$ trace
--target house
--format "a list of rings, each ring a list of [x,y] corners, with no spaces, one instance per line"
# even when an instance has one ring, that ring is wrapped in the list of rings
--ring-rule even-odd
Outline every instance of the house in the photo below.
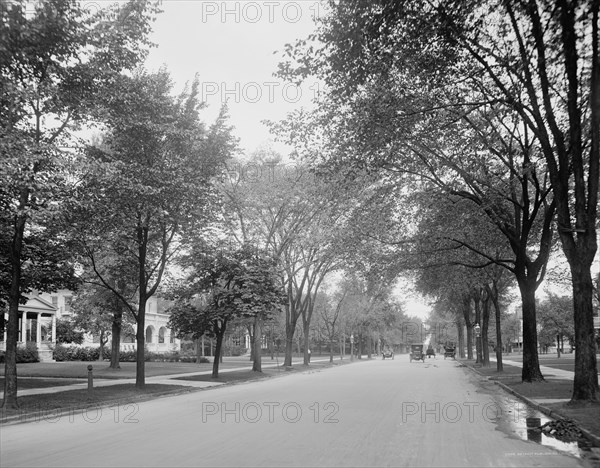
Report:
[[[26,304],[19,305],[18,322],[18,346],[25,346],[26,343],[33,342],[36,344],[41,362],[53,361],[52,356],[52,348],[56,341],[56,321],[58,317],[58,309],[49,301],[35,294],[29,296],[29,299]],[[6,347],[7,331],[5,326],[0,343],[0,350],[5,351]],[[8,312],[4,312],[4,323],[8,322]]]
[[[52,348],[56,343],[56,323],[57,319],[73,318],[73,311],[71,305],[74,295],[73,291],[61,289],[51,293],[31,293],[27,303],[19,307],[19,345],[24,345],[28,342],[35,342],[40,354],[40,359],[45,361],[52,360]],[[157,297],[151,297],[146,306],[145,332],[146,342],[146,349],[153,352],[162,353],[173,351],[180,351],[181,345],[180,340],[175,337],[175,333],[168,328],[169,315],[166,311],[169,306],[169,302]],[[121,341],[120,349],[124,351],[136,349],[135,336],[123,335]],[[83,346],[97,346],[100,338],[87,334]],[[6,350],[6,328],[0,339],[0,350]],[[8,313],[6,312],[4,321],[8,321]]]

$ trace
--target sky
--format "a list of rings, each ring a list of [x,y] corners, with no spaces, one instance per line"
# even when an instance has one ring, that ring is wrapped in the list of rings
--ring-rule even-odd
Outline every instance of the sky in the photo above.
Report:
[[[154,70],[165,64],[171,73],[177,93],[198,73],[202,100],[208,105],[201,115],[208,124],[217,116],[222,104],[227,101],[231,122],[246,154],[253,151],[271,139],[267,127],[260,122],[266,119],[275,121],[283,119],[287,113],[297,107],[309,105],[316,90],[309,82],[298,87],[273,76],[281,57],[285,44],[306,38],[314,29],[313,18],[322,14],[319,2],[311,0],[302,1],[223,1],[186,0],[163,0],[161,13],[153,26],[154,31],[151,37],[157,47],[152,49],[146,63],[147,69]]]

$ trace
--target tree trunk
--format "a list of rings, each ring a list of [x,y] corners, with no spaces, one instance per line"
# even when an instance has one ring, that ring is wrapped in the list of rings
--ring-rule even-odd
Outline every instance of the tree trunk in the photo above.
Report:
[[[17,400],[17,371],[16,360],[18,336],[18,310],[20,301],[21,277],[21,256],[23,245],[23,238],[26,222],[26,215],[23,214],[15,218],[15,231],[10,251],[11,271],[11,284],[9,294],[9,314],[7,328],[7,333],[5,357],[5,378],[3,408],[8,408],[15,409],[19,407]],[[22,209],[27,205],[29,198],[29,190],[23,190],[21,194],[19,207]]]
[[[288,367],[292,367],[292,360],[294,341],[294,333],[295,325],[293,327],[286,323],[286,330],[285,349],[284,366]]]
[[[465,356],[464,349],[465,345],[464,334],[464,326],[463,324],[459,319],[456,323],[457,327],[458,347],[458,354],[459,358],[464,358]],[[456,348],[455,351],[456,353]]]
[[[489,296],[483,301],[482,320],[481,332],[482,334],[482,347],[483,367],[490,367],[489,352],[489,345],[488,334],[489,326],[490,304],[490,300]]]
[[[492,298],[495,310],[496,337],[496,354],[497,372],[503,372],[502,351],[503,347],[502,343],[501,320],[501,313],[498,301],[498,296],[497,292],[494,287]]]
[[[104,337],[105,337],[105,331],[101,329],[100,333],[99,350],[99,362],[102,362],[103,360],[104,348],[107,341]]]
[[[475,324],[478,324],[480,328],[479,332],[479,336],[477,336],[477,333],[474,328],[475,334],[476,360],[476,363],[482,364],[483,359],[482,354],[482,348],[481,344],[482,340],[481,315],[480,301],[479,297],[474,297],[475,315]]]
[[[537,344],[537,329],[535,295],[536,286],[534,282],[519,281],[519,287],[522,301],[523,343],[523,356],[522,381],[527,382],[544,381],[544,378],[539,367],[539,362]]]
[[[254,337],[252,345],[254,358],[252,370],[256,372],[262,372],[262,360],[261,352],[262,322],[261,318],[258,314],[254,319],[253,328],[253,337]]]
[[[303,363],[305,365],[310,365],[310,343],[309,332],[310,324],[307,320],[303,320],[303,340],[304,344]]]
[[[255,337],[254,330],[256,326],[255,322],[253,324],[247,327],[248,335],[249,333],[250,343],[250,360],[254,362],[255,356]]]
[[[472,360],[473,358],[473,323],[471,320],[471,307],[470,303],[471,301],[469,296],[465,295],[463,296],[462,307],[463,316],[465,323],[466,327],[467,341],[467,359]]]
[[[113,317],[111,329],[111,348],[110,369],[120,369],[120,348],[122,325],[122,317],[123,311],[120,305],[115,304],[116,308],[113,314]]]
[[[573,290],[574,312],[575,344],[575,372],[573,385],[572,402],[581,401],[598,401],[600,394],[598,380],[598,373],[596,355],[595,331],[593,321],[593,307],[592,303],[593,291],[593,284],[590,269],[584,265],[581,269],[571,268]]]
[[[195,341],[196,353],[196,363],[199,364],[200,364],[201,359],[202,355],[202,347],[201,338],[197,338]]]
[[[219,330],[216,334],[216,345],[214,354],[212,374],[212,378],[218,378],[219,372],[219,367],[220,359],[222,356],[222,346],[225,330]]]
[[[334,346],[335,340],[333,328],[332,326],[332,332],[330,336],[329,337],[330,358],[330,363],[333,363],[334,357]]]
[[[145,316],[146,300],[145,296],[141,295],[137,319],[136,342],[137,349],[136,352],[136,380],[135,387],[142,390],[145,386]]]

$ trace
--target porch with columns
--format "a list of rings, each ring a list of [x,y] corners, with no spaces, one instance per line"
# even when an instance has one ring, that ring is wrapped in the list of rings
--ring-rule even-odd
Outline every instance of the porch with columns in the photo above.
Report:
[[[18,323],[18,346],[25,346],[27,342],[35,343],[40,357],[40,361],[52,361],[52,351],[51,346],[56,343],[56,308],[50,303],[37,296],[31,296],[26,304],[19,306]],[[0,343],[0,350],[6,350],[8,312],[4,312],[4,319],[5,326]]]

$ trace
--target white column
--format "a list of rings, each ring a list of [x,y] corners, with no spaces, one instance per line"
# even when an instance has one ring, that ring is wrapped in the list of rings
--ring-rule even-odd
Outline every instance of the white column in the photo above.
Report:
[[[38,348],[38,350],[41,344],[41,313],[37,313],[36,332],[36,344]]]
[[[56,314],[55,312],[52,316],[52,343],[56,344],[57,340],[56,339]]]
[[[4,313],[4,325],[3,340],[5,344],[7,340],[7,332],[8,318],[8,314],[6,313]]]
[[[20,341],[22,342],[26,342],[27,326],[27,312],[22,312],[22,317],[20,325]]]

